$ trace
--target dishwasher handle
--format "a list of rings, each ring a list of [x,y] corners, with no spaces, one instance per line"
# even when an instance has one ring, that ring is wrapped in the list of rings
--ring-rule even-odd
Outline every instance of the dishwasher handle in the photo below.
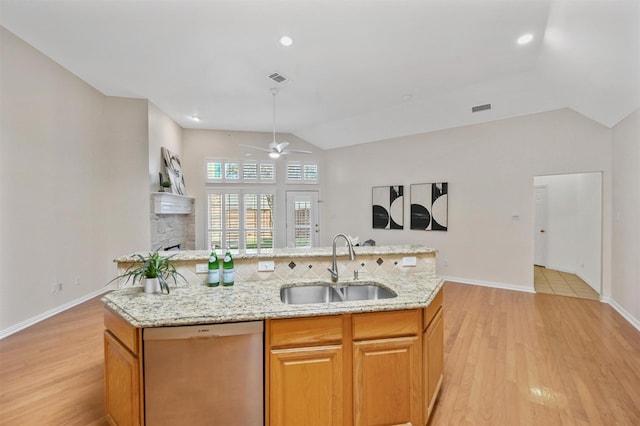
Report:
[[[264,325],[263,321],[252,321],[246,322],[215,324],[188,326],[148,328],[143,329],[143,340],[174,340],[219,337],[256,334],[262,334],[264,330]]]

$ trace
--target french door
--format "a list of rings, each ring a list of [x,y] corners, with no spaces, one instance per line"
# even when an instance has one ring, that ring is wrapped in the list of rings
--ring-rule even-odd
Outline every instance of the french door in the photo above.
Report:
[[[286,191],[287,214],[286,225],[287,233],[286,237],[287,247],[294,248],[303,248],[314,247],[318,246],[319,236],[318,203],[318,191]]]

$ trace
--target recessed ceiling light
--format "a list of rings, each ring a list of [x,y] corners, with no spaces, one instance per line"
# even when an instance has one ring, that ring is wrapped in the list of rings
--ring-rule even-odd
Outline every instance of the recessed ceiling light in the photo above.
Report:
[[[402,100],[405,102],[408,102],[412,100],[413,96],[414,95],[408,94],[406,94],[402,96]]]
[[[191,117],[191,118],[193,121],[200,122],[201,120],[199,116],[194,116],[196,115],[192,116]]]
[[[282,36],[279,41],[281,45],[285,46],[287,47],[292,45],[293,44],[293,40],[290,36],[284,35],[286,36]]]
[[[521,36],[517,39],[517,43],[520,45],[524,45],[530,43],[533,39],[533,34],[529,33],[528,33]]]

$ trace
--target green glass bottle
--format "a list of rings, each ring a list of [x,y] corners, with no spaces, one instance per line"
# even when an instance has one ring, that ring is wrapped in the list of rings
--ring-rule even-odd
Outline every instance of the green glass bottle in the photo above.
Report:
[[[211,253],[209,260],[208,267],[208,279],[207,283],[209,287],[215,287],[219,286],[220,282],[220,267],[218,258],[215,250],[215,246],[214,246]]]
[[[230,248],[228,246],[223,260],[223,278],[222,282],[223,286],[232,286],[234,283],[234,264],[233,259],[230,252]]]

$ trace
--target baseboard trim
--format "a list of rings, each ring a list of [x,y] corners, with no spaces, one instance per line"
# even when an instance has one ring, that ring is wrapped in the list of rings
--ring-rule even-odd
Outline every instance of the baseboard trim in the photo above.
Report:
[[[530,293],[535,293],[533,286],[529,287],[522,286],[518,285],[501,283],[486,281],[476,280],[472,280],[465,278],[446,276],[440,275],[438,276],[446,281],[448,281],[466,284],[476,285],[501,289],[518,291]]]
[[[46,319],[69,309],[84,302],[114,289],[112,285],[101,288],[93,292],[54,308],[9,327],[0,331],[0,340],[38,323]]]
[[[626,320],[640,332],[640,320],[637,319],[615,301],[609,298],[601,297],[601,302],[609,304],[612,307]]]

